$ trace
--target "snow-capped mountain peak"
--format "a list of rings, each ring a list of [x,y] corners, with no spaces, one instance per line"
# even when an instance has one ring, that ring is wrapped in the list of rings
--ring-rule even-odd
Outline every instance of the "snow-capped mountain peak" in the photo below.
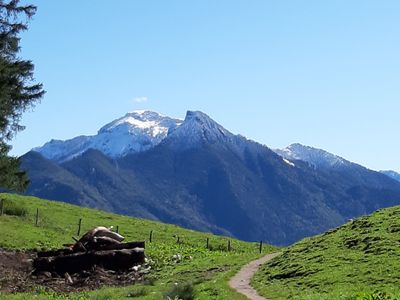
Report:
[[[174,119],[164,116],[156,112],[141,110],[133,111],[120,118],[115,120],[101,128],[98,133],[112,132],[116,130],[125,130],[131,133],[135,131],[144,131],[149,135],[155,138],[159,137],[163,138],[167,135],[169,130],[178,126],[182,123],[182,120]]]
[[[184,122],[178,127],[174,130],[172,130],[168,136],[168,140],[173,144],[175,148],[187,149],[199,144],[203,141],[214,143],[220,141],[224,141],[231,140],[235,136],[227,130],[204,113],[199,111],[188,111],[185,118]]]
[[[324,150],[311,147],[307,146],[297,143],[295,143],[283,149],[275,149],[274,151],[281,156],[286,159],[291,161],[296,160],[300,160],[306,162],[315,168],[336,168],[348,165],[352,163],[342,158],[330,153]]]
[[[207,132],[211,133],[216,136],[219,135],[227,136],[232,135],[231,133],[219,124],[204,113],[199,111],[188,111],[186,115],[185,122],[185,126],[189,128],[189,127],[196,130],[200,130],[204,133]]]
[[[170,118],[162,115],[156,112],[143,110],[141,111],[133,111],[128,113],[124,116],[113,121],[104,126],[99,130],[97,135],[89,136],[81,136],[68,140],[63,141],[59,140],[53,140],[40,147],[32,149],[38,152],[49,159],[61,162],[69,160],[81,154],[89,149],[95,149],[100,151],[112,158],[121,157],[131,153],[141,152],[149,149],[160,143],[168,134],[168,132],[173,130],[182,124],[182,120]]]

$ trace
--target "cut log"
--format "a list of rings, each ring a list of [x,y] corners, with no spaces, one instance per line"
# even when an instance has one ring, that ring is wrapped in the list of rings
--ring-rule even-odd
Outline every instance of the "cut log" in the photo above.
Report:
[[[73,281],[71,277],[68,273],[65,273],[64,276],[66,285],[67,284],[68,284],[72,285],[73,283]]]
[[[145,243],[144,241],[140,241],[138,242],[134,242],[122,243],[107,245],[98,245],[98,246],[95,250],[117,250],[128,249],[141,248],[145,248]],[[87,252],[84,250],[78,251],[74,251],[71,247],[69,248],[68,248],[39,252],[37,254],[38,257],[43,257],[60,256],[69,255],[75,253]]]
[[[92,237],[94,238],[83,243],[80,239],[71,249],[75,252],[85,252],[93,250],[98,250],[105,246],[111,246],[120,244],[120,242],[116,240],[106,236],[101,236],[97,237]]]
[[[90,241],[93,241],[95,237],[108,237],[115,240],[119,242],[123,242],[124,238],[123,236],[115,232],[111,231],[111,229],[101,226],[94,228],[89,231],[83,235],[81,239],[79,241],[83,243],[83,244]]]
[[[65,249],[61,249],[51,250],[47,251],[37,252],[37,256],[40,257],[46,257],[57,256],[61,256],[68,255],[73,253],[75,252],[71,249],[73,248],[63,248]]]
[[[143,263],[145,257],[143,248],[136,248],[132,249],[112,250],[99,251],[95,251],[84,253],[80,252],[62,256],[40,257],[34,260],[33,265],[35,269],[35,272],[45,272],[43,271],[55,272],[61,275],[67,273],[71,274],[83,271],[84,270],[89,270],[97,265],[105,269],[118,271],[121,270],[127,270],[135,265]]]
[[[140,241],[138,242],[134,242],[122,243],[114,245],[107,245],[103,246],[98,250],[119,250],[124,249],[145,248],[145,241]]]

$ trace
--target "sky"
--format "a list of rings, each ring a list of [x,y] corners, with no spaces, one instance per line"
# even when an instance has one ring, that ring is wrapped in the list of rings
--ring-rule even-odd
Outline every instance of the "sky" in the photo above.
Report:
[[[27,31],[21,37],[21,58],[33,60],[36,80],[43,83],[47,92],[41,102],[23,115],[22,122],[26,127],[12,142],[14,155],[20,155],[52,139],[67,139],[80,135],[93,135],[105,124],[135,109],[150,109],[172,117],[184,118],[187,110],[201,110],[233,133],[238,133],[273,148],[281,148],[296,142],[323,149],[375,170],[388,169],[400,171],[399,153],[400,103],[400,1],[336,0],[329,1],[215,0],[190,1],[182,0],[124,0],[116,1],[92,0],[32,1],[39,8]]]

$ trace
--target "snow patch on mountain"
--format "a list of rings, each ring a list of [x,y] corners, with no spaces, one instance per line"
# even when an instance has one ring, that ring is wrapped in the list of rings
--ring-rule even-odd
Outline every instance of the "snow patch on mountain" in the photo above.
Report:
[[[282,158],[284,162],[290,166],[295,167],[295,164],[287,159],[286,158]]]
[[[109,132],[114,133],[117,131],[122,131],[133,134],[138,133],[143,134],[143,133],[156,139],[161,139],[165,138],[169,130],[178,126],[182,123],[182,120],[174,119],[167,117],[155,112],[139,110],[140,111],[134,111],[127,114],[123,117],[116,120],[106,125],[99,130],[99,134]]]
[[[352,163],[340,157],[330,153],[324,150],[302,145],[298,143],[295,143],[283,149],[274,149],[275,152],[284,158],[290,161],[297,160],[305,161],[311,166],[315,168],[338,168],[348,166],[352,164]]]
[[[128,154],[145,151],[157,145],[167,136],[169,131],[174,129],[182,124],[182,120],[170,118],[162,115],[156,112],[140,110],[131,112],[120,118],[115,120],[104,126],[99,130],[97,135],[91,136],[81,136],[65,141],[57,140],[53,140],[40,147],[32,149],[49,159],[60,162],[69,160],[81,154],[89,149],[95,149],[100,151],[112,158],[122,157]]]

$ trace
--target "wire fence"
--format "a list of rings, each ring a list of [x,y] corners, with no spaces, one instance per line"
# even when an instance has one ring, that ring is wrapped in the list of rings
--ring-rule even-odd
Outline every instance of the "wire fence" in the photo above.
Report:
[[[210,251],[245,252],[249,250],[243,248],[243,242],[227,237],[217,236],[210,234],[207,236],[201,237],[188,234],[183,234],[160,232],[150,229],[147,234],[142,232],[139,236],[135,233],[135,238],[144,241],[149,244],[153,244],[158,242],[193,247],[198,247],[210,250]],[[22,206],[16,204],[12,201],[5,201],[5,199],[0,199],[0,216],[7,215],[22,217],[28,222],[32,223],[38,227],[46,225],[44,212],[37,208],[32,212]],[[85,219],[82,217],[69,226],[73,239],[75,234],[78,238],[88,230],[93,228],[93,224],[85,224]],[[254,250],[263,253],[264,245],[262,240],[258,242],[253,242]],[[115,224],[111,229],[118,233],[122,233],[124,228],[118,224]],[[126,234],[129,236],[134,234],[129,232],[133,229],[128,227]]]

